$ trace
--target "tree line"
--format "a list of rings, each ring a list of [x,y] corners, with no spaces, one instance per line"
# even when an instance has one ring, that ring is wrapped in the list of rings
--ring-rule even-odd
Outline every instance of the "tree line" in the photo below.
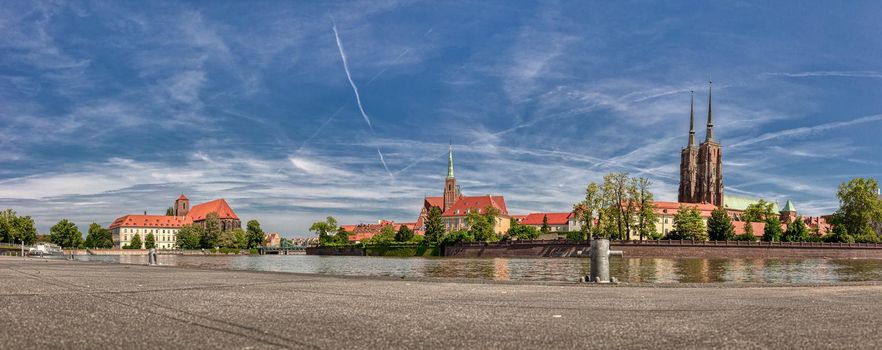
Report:
[[[213,248],[246,249],[256,248],[265,245],[265,235],[257,220],[249,220],[246,231],[240,228],[224,231],[220,231],[220,222],[216,213],[210,213],[206,218],[204,225],[190,225],[182,227],[177,234],[176,247],[182,249],[209,249]],[[107,229],[96,223],[91,223],[85,239],[75,223],[67,219],[62,219],[50,228],[47,241],[65,248],[96,249],[108,249],[113,247],[113,240],[112,233]],[[39,237],[33,221],[30,216],[17,216],[15,211],[10,208],[0,212],[0,242],[18,244],[22,242],[27,245],[32,245],[37,242]],[[127,249],[150,249],[156,247],[156,237],[153,233],[149,233],[143,237],[139,234],[135,234],[127,245],[120,248]]]

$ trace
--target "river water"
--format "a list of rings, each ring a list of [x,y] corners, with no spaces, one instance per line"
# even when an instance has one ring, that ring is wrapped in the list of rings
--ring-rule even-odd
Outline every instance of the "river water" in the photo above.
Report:
[[[590,262],[584,258],[407,258],[344,256],[280,255],[181,256],[177,255],[159,255],[160,265],[223,269],[269,271],[334,275],[453,278],[488,280],[541,281],[578,281],[580,277],[589,274]],[[703,259],[613,258],[610,263],[611,275],[624,282],[637,283],[821,283],[864,281],[882,281],[882,260],[862,259]],[[147,256],[78,256],[77,260],[130,264],[146,264]]]

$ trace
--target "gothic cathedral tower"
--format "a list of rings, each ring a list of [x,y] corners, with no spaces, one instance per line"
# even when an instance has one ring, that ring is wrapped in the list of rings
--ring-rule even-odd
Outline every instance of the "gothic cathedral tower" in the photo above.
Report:
[[[722,157],[720,143],[715,140],[713,134],[712,107],[712,90],[709,83],[708,112],[706,139],[695,151],[693,122],[694,118],[691,113],[689,145],[681,153],[681,177],[679,197],[679,202],[694,203],[709,203],[719,207],[723,207]]]
[[[689,137],[687,147],[683,148],[681,152],[680,179],[678,201],[687,203],[696,201],[696,192],[697,186],[696,182],[697,174],[697,162],[699,149],[695,144],[694,115],[694,96],[692,91],[690,91],[691,96],[690,119],[690,126]]]
[[[452,144],[451,144],[449,149],[448,166],[448,171],[447,176],[445,179],[445,186],[443,194],[444,207],[442,208],[442,212],[446,211],[449,208],[458,200],[460,195],[459,188],[456,182],[453,171],[453,167]]]

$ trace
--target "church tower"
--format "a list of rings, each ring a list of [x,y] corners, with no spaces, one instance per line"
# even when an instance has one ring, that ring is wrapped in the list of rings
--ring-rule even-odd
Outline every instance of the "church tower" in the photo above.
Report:
[[[442,208],[442,212],[447,210],[449,208],[458,200],[460,195],[459,191],[459,187],[454,176],[453,167],[452,144],[451,144],[449,149],[448,166],[448,171],[447,175],[445,179],[445,186],[443,194],[444,207]]]
[[[681,153],[680,174],[680,179],[678,199],[679,202],[691,203],[697,201],[697,196],[696,192],[697,188],[696,180],[697,176],[697,162],[699,149],[695,144],[694,113],[694,93],[690,91],[691,96],[690,119],[690,127],[688,143],[686,147],[682,149]]]
[[[712,110],[712,91],[711,82],[709,82],[708,113],[706,140],[699,146],[697,167],[698,165],[697,180],[697,197],[695,202],[709,203],[719,207],[723,207],[723,189],[722,166],[722,159],[720,143],[714,139],[713,131]]]
[[[188,214],[190,206],[189,205],[189,199],[182,193],[180,197],[175,201],[174,212],[174,216],[185,216]]]

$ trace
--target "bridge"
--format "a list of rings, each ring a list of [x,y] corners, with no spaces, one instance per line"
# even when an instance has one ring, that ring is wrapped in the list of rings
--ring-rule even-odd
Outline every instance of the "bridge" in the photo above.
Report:
[[[306,255],[306,246],[287,246],[285,247],[261,247],[257,248],[260,255]]]

